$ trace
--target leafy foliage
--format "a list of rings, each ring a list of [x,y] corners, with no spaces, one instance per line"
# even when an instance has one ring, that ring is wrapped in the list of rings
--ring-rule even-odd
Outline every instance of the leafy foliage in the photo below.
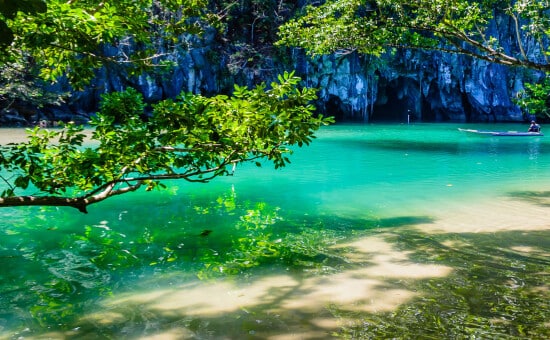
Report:
[[[46,12],[47,8],[46,3],[42,0],[0,0],[0,49],[12,43],[14,36],[12,29],[6,24],[6,19],[12,19],[16,17],[19,12],[30,14],[33,14]]]
[[[11,43],[6,50],[3,61],[25,61],[31,59],[41,66],[40,74],[43,79],[53,82],[66,75],[75,88],[80,88],[94,77],[94,71],[107,64],[124,65],[131,74],[140,74],[143,70],[153,67],[165,67],[171,64],[159,54],[156,44],[163,44],[174,49],[188,46],[185,34],[190,35],[201,33],[204,24],[212,17],[206,12],[206,1],[198,0],[170,0],[154,1],[150,0],[106,2],[97,0],[74,1],[47,0],[47,11],[34,11],[29,14],[22,12],[11,16],[6,22],[13,35]],[[117,47],[116,53],[111,47]]]
[[[165,100],[153,105],[150,118],[142,119],[146,114],[142,95],[132,89],[104,96],[100,112],[91,121],[92,131],[88,141],[83,127],[69,124],[62,130],[47,130],[36,128],[30,132],[29,142],[1,148],[0,166],[8,172],[2,179],[7,185],[0,198],[0,206],[27,205],[52,205],[71,206],[85,212],[87,205],[101,201],[111,196],[133,191],[143,186],[148,190],[164,186],[162,180],[173,179],[206,182],[218,176],[231,174],[229,167],[245,161],[267,159],[279,168],[289,163],[290,145],[303,146],[309,144],[319,126],[332,122],[332,118],[313,117],[314,106],[309,103],[316,98],[315,89],[299,88],[300,79],[292,73],[286,73],[268,87],[264,85],[251,89],[236,86],[233,96],[220,95],[212,97],[182,93],[178,98]]]
[[[62,130],[32,130],[28,143],[2,148],[0,160],[4,185],[0,205],[54,205],[71,206],[86,212],[86,206],[112,196],[135,190],[142,186],[150,190],[164,186],[163,179],[180,179],[205,182],[217,176],[231,174],[227,168],[246,160],[269,159],[277,168],[288,164],[289,146],[308,144],[313,137],[313,132],[331,120],[313,116],[313,106],[309,103],[315,98],[315,90],[298,88],[299,79],[288,72],[268,87],[265,83],[252,90],[236,86],[231,97],[222,95],[211,97],[183,93],[177,98],[163,101],[147,107],[141,95],[132,89],[104,96],[98,114],[91,121],[92,131],[88,137],[83,128],[70,123]],[[205,0],[128,0],[113,2],[94,0],[75,2],[48,0],[46,11],[21,12],[8,16],[6,22],[15,35],[1,62],[13,65],[26,65],[31,61],[36,64],[42,78],[53,82],[64,76],[77,89],[93,78],[97,69],[111,64],[125,67],[130,74],[142,74],[144,70],[154,66],[170,66],[157,51],[172,48],[186,48],[192,36],[201,33],[205,25],[220,18],[208,12]]]
[[[39,82],[32,74],[32,70],[27,69],[21,64],[6,64],[0,66],[0,108],[10,109],[15,104],[23,104],[33,107],[41,108],[47,105],[60,105],[69,94],[50,91],[44,86],[43,82]]]
[[[520,93],[519,94],[515,101],[519,106],[523,108],[526,113],[544,118],[550,118],[550,80],[547,78],[540,83],[525,84],[525,90]]]
[[[306,49],[312,54],[322,54],[342,50],[378,55],[390,48],[407,48],[436,50],[464,54],[487,61],[513,66],[520,66],[549,72],[550,67],[545,56],[549,51],[547,35],[550,27],[547,1],[516,1],[512,3],[500,0],[468,1],[425,0],[412,2],[397,0],[329,0],[318,6],[308,6],[303,15],[283,25],[280,31],[280,44],[302,47]],[[513,22],[516,38],[510,43],[490,34],[490,22],[497,18]]]

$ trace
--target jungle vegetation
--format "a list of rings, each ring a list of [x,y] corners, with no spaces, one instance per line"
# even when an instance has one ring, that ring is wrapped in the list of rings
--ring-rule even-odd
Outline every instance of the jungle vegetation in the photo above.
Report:
[[[304,48],[311,54],[322,54],[335,52],[346,53],[353,51],[366,54],[380,55],[390,49],[414,49],[431,50],[462,54],[486,61],[505,65],[522,67],[545,72],[550,71],[548,56],[550,49],[550,43],[547,39],[550,27],[548,10],[550,5],[547,1],[537,1],[523,0],[513,2],[498,0],[468,1],[423,0],[414,2],[395,0],[329,0],[318,6],[307,6],[304,14],[286,23],[281,27],[279,44],[285,44]],[[491,26],[499,22],[510,22],[516,38],[512,41],[495,36]]]
[[[162,188],[169,179],[204,182],[233,173],[233,167],[240,162],[268,160],[278,167],[288,165],[292,146],[308,145],[313,139],[315,131],[332,120],[314,115],[315,90],[300,87],[300,80],[290,71],[279,76],[276,82],[251,88],[236,87],[231,95],[204,96],[188,93],[149,106],[134,88],[106,94],[88,129],[69,123],[61,129],[33,129],[27,142],[0,147],[0,206],[69,206],[86,213],[89,205],[133,190]],[[290,15],[292,7],[284,1],[127,0],[116,1],[0,0],[0,59],[3,70],[11,70],[18,82],[23,71],[50,83],[65,77],[76,89],[86,84],[100,66],[121,65],[131,74],[154,70],[167,70],[171,65],[154,46],[160,43],[175,49],[190,48],[194,37],[211,28],[229,32],[241,28],[248,37],[242,41],[240,53],[233,60],[237,67],[260,52],[249,41],[274,42],[274,29]],[[519,266],[517,254],[501,247],[501,238],[511,239],[514,246],[532,245],[548,236],[546,232],[494,234],[475,239],[470,235],[428,235],[413,231],[405,237],[402,231],[389,236],[418,261],[441,263],[453,267],[457,273],[448,280],[440,279],[418,282],[392,282],[396,285],[432,294],[394,312],[357,317],[353,312],[330,306],[332,315],[362,320],[341,330],[337,335],[346,338],[390,337],[400,333],[415,337],[447,334],[452,337],[547,338],[548,291],[530,289],[547,285],[545,253],[536,253]],[[304,47],[311,53],[347,53],[355,51],[377,55],[394,48],[419,48],[466,54],[489,61],[547,72],[547,1],[483,1],[380,1],[330,0],[317,7],[308,7],[303,14],[281,27],[281,44]],[[279,235],[271,226],[280,219],[275,208],[236,202],[232,196],[213,208],[209,206],[198,210],[219,209],[218,214],[235,218],[239,231],[218,256],[199,252],[195,274],[203,280],[227,273],[241,273],[259,264],[273,261],[325,271],[337,271],[347,264],[339,254],[326,251],[343,236],[316,227],[332,224],[349,226],[354,229],[378,227],[382,221],[288,221],[289,228],[298,229],[297,234]],[[147,230],[127,238],[119,232],[89,225],[79,234],[69,234],[59,240],[59,252],[42,259],[41,246],[22,248],[42,268],[60,265],[63,252],[77,242],[88,252],[85,270],[98,267],[98,276],[124,269],[132,270],[145,265],[176,268],[198,256],[187,248],[179,248],[174,236],[159,230],[150,235]],[[97,280],[89,285],[54,278],[43,287],[28,294],[28,281],[3,279],[4,291],[25,291],[24,298],[37,300],[31,313],[42,325],[62,324],[69,330],[79,307],[68,302],[75,285],[102,295],[111,293]],[[483,34],[496,14],[507,16],[518,28],[517,54],[513,54],[496,38]],[[27,227],[16,230],[32,240],[43,225],[35,222],[45,216],[31,216]],[[250,15],[260,31],[243,29],[239,15]],[[506,303],[494,304],[492,297],[502,297]],[[107,46],[117,46],[119,53],[111,54]],[[31,98],[52,101],[39,93]],[[179,236],[188,237],[187,230],[178,230]],[[539,97],[543,100],[548,91],[543,90]],[[460,246],[449,248],[449,240]],[[479,277],[488,278],[480,286]],[[233,217],[235,206],[241,212]]]
[[[515,1],[485,0],[480,2],[462,1],[390,1],[330,0],[318,5],[309,5],[294,19],[284,22],[298,8],[286,2],[181,0],[124,0],[115,3],[93,0],[75,2],[55,0],[4,0],[0,15],[0,28],[3,32],[1,62],[3,69],[30,71],[47,83],[65,79],[77,90],[93,79],[96,70],[106,65],[120,65],[131,75],[153,70],[161,72],[170,68],[172,62],[159,53],[159,43],[164,50],[192,48],[193,38],[212,28],[224,33],[221,37],[242,38],[242,48],[233,60],[235,65],[255,59],[250,56],[261,54],[252,43],[256,41],[268,44],[280,38],[278,44],[305,48],[310,54],[359,52],[377,56],[397,48],[432,50],[463,54],[491,62],[543,72],[549,71],[547,35],[550,26],[547,1]],[[142,187],[149,189],[160,188],[165,179],[181,179],[207,181],[217,176],[230,174],[234,163],[265,158],[281,167],[289,163],[290,146],[308,144],[319,127],[332,121],[314,114],[315,90],[301,88],[299,80],[292,72],[279,76],[277,82],[250,89],[236,87],[233,94],[208,97],[188,93],[148,106],[138,94],[130,89],[119,93],[106,94],[96,117],[91,122],[90,147],[83,147],[85,137],[80,126],[67,125],[65,129],[52,131],[34,130],[26,143],[2,147],[0,158],[2,189],[0,206],[29,205],[66,205],[85,211],[87,205]],[[492,25],[501,19],[515,24],[516,40],[509,42],[490,35]],[[540,92],[534,84],[518,102],[531,110],[542,99],[531,94],[542,92],[543,104],[546,100],[544,86]],[[244,17],[254,24],[249,27],[241,23]],[[49,100],[38,94],[32,98]],[[279,37],[273,34],[280,26]]]
[[[2,147],[0,157],[2,188],[0,206],[45,205],[70,206],[84,212],[90,204],[144,187],[148,190],[164,187],[162,181],[173,179],[206,182],[218,176],[229,174],[237,163],[265,158],[281,168],[289,163],[290,145],[309,145],[319,126],[332,122],[330,118],[315,116],[310,102],[316,98],[315,89],[300,88],[298,77],[286,72],[270,85],[263,84],[251,89],[236,86],[232,94],[208,97],[184,92],[177,98],[165,100],[148,107],[139,93],[131,88],[105,95],[96,116],[89,122],[93,132],[87,136],[83,132],[83,127],[70,123],[60,130],[35,129],[30,134],[28,142]],[[76,89],[93,79],[95,70],[106,64],[128,65],[128,72],[138,74],[146,70],[169,68],[171,63],[157,53],[156,44],[163,43],[172,48],[187,48],[192,36],[199,35],[208,27],[219,27],[223,21],[218,12],[210,12],[207,1],[131,1],[111,3],[100,1],[67,2],[63,1],[34,1],[15,3],[3,8],[4,29],[12,33],[3,42],[3,66],[31,65],[43,81],[54,82],[65,76]],[[120,47],[115,55],[106,53],[107,45]]]
[[[526,113],[543,118],[549,118],[548,109],[550,87],[544,77],[550,70],[549,56],[550,52],[550,2],[543,0],[532,1],[528,0],[511,1],[493,0],[473,1],[465,0],[455,1],[433,0],[410,1],[382,0],[328,0],[319,5],[310,5],[305,8],[304,13],[282,25],[280,29],[280,39],[277,44],[303,48],[311,55],[334,53],[343,54],[355,52],[377,56],[400,49],[408,49],[460,54],[493,63],[534,71],[533,79],[515,101]],[[510,25],[513,35],[511,39],[496,34],[495,25]]]

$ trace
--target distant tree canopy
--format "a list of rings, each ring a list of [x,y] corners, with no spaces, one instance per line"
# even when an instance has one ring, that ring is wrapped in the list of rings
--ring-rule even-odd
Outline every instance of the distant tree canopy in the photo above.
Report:
[[[276,168],[284,166],[290,162],[291,145],[308,145],[317,129],[332,120],[313,116],[314,107],[309,102],[316,98],[314,89],[298,89],[299,78],[290,73],[286,73],[268,88],[261,86],[251,90],[237,87],[232,97],[221,95],[209,98],[184,92],[176,100],[166,100],[154,105],[152,114],[148,120],[141,119],[146,106],[141,95],[131,88],[123,92],[115,92],[104,97],[100,111],[91,123],[93,130],[88,141],[81,127],[70,124],[63,130],[34,129],[28,142],[5,146],[0,149],[0,178],[4,183],[0,199],[0,206],[40,205],[71,206],[85,213],[88,205],[144,187],[149,190],[164,187],[163,180],[184,179],[188,181],[207,182],[218,176],[230,174],[235,164],[247,161],[265,159],[273,162]]]
[[[538,83],[530,84],[525,84],[525,90],[521,91],[515,101],[518,105],[523,108],[525,112],[533,116],[549,119],[550,117],[550,81],[548,77]]]
[[[300,88],[300,78],[286,72],[276,82],[251,89],[236,86],[232,96],[220,95],[209,97],[183,92],[178,98],[163,100],[147,108],[140,93],[130,88],[104,95],[99,111],[90,123],[91,132],[84,133],[83,127],[68,123],[63,129],[50,130],[37,128],[31,131],[27,142],[0,146],[0,207],[38,205],[71,206],[85,213],[90,204],[144,187],[148,190],[165,187],[164,181],[171,179],[206,182],[216,177],[231,174],[233,166],[241,162],[267,160],[279,168],[288,164],[292,145],[302,146],[311,143],[315,131],[333,119],[314,116],[314,107],[309,103],[316,98],[315,89]],[[139,73],[171,66],[158,55],[158,44],[172,48],[188,48],[191,39],[210,25],[216,25],[221,18],[217,13],[208,12],[207,0],[163,0],[73,1],[47,0],[44,6],[31,7],[39,0],[29,0],[9,3],[15,10],[0,6],[5,32],[11,32],[11,36],[3,40],[0,61],[3,65],[32,65],[43,79],[53,82],[66,76],[74,87],[83,86],[93,78],[97,69],[109,63],[125,66],[129,72]]]
[[[215,15],[206,11],[207,0],[130,0],[108,1],[95,0],[75,1],[53,0],[42,1],[38,0],[3,0],[12,5],[2,10],[4,28],[10,35],[2,40],[3,53],[1,61],[5,63],[30,63],[38,66],[41,78],[54,83],[61,76],[66,76],[75,88],[83,86],[95,76],[94,71],[108,63],[125,65],[129,72],[139,74],[148,67],[167,67],[170,63],[159,57],[158,46],[163,45],[165,49],[186,48],[188,44],[186,38],[199,33],[211,21],[215,21]]]
[[[46,3],[42,0],[0,0],[0,47],[3,49],[10,45],[14,38],[13,30],[6,24],[6,20],[13,20],[17,16],[18,12],[22,12],[30,14],[42,13],[46,11]]]
[[[281,27],[279,43],[304,48],[311,54],[323,54],[333,52],[357,51],[361,53],[378,55],[392,48],[436,50],[440,51],[463,54],[491,62],[511,66],[518,66],[540,71],[550,72],[550,64],[548,60],[550,23],[550,1],[516,0],[483,0],[479,1],[463,0],[452,1],[444,0],[422,0],[414,1],[392,0],[328,0],[320,5],[307,7],[303,15],[288,22]],[[492,30],[490,26],[503,22],[513,27],[515,38],[511,41],[491,34]]]

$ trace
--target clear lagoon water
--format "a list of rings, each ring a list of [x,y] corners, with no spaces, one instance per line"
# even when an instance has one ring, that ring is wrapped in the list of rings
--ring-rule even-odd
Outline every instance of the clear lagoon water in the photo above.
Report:
[[[1,208],[0,217],[0,339],[320,339],[340,337],[358,339],[399,338],[456,338],[540,339],[550,337],[550,137],[492,137],[471,135],[457,130],[459,124],[338,124],[323,128],[310,146],[296,149],[287,168],[275,171],[270,164],[238,166],[234,175],[205,184],[171,182],[165,191],[132,193],[91,206],[87,215],[70,208]],[[525,131],[527,125],[466,125],[470,128]],[[21,132],[1,130],[5,142]]]

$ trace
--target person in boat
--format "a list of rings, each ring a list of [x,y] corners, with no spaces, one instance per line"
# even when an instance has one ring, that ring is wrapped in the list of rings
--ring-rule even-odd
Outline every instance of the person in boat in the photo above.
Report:
[[[529,127],[528,132],[538,132],[536,133],[540,132],[540,125],[536,123],[537,122],[533,120],[532,122],[531,120],[531,125]]]

